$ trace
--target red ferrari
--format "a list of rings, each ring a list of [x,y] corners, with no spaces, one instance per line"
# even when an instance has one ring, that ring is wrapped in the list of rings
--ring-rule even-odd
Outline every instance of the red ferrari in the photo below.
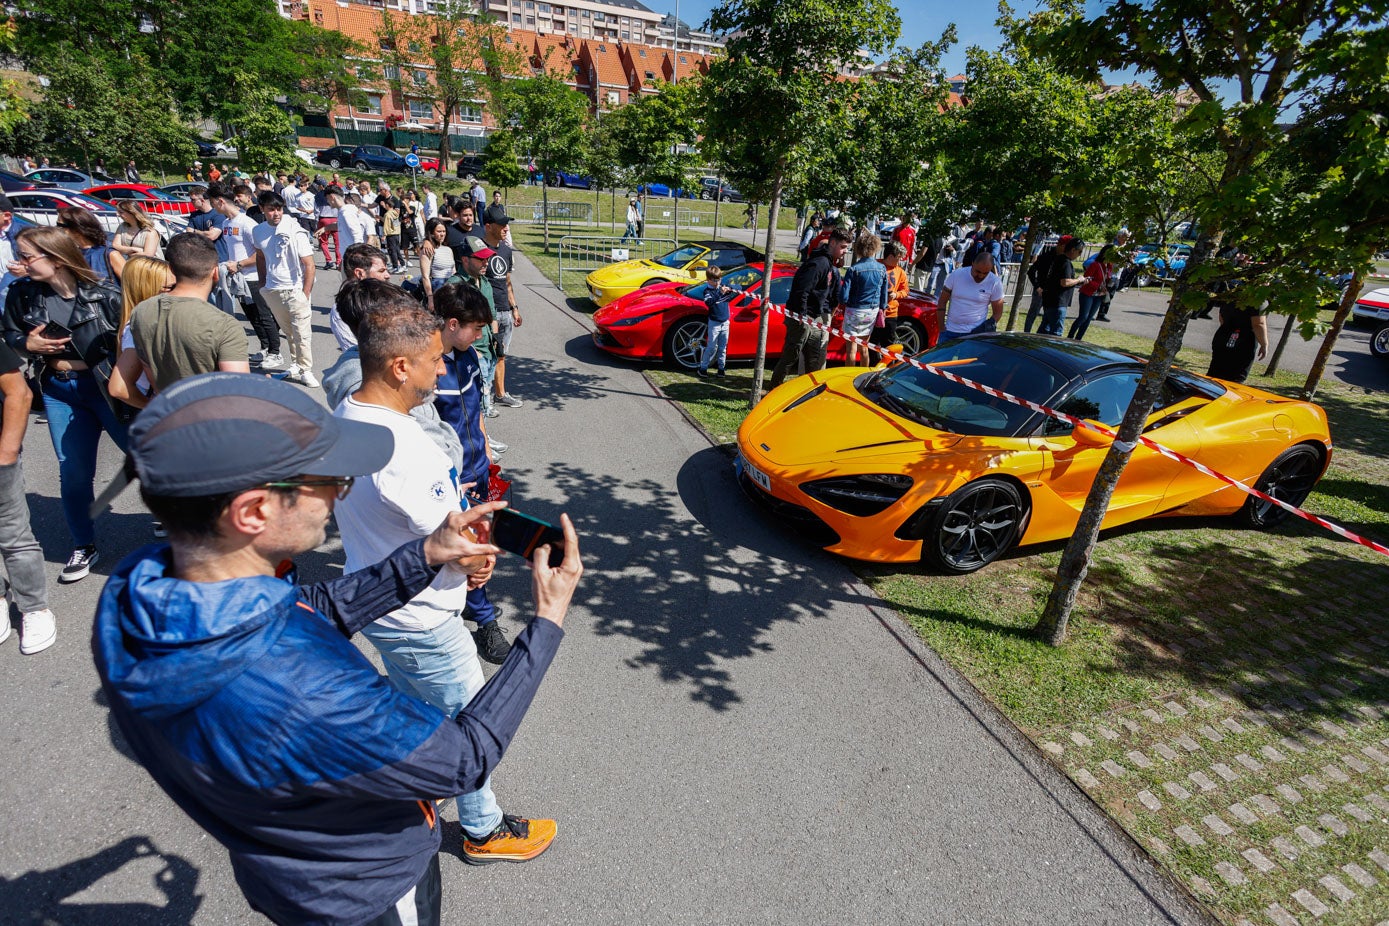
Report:
[[[612,354],[639,360],[662,361],[678,369],[697,370],[705,342],[707,312],[703,299],[706,283],[690,285],[671,282],[641,288],[606,305],[593,314],[595,345]],[[760,294],[764,265],[758,261],[725,272],[723,284],[743,292],[730,303],[728,360],[755,360],[761,305]],[[934,298],[914,290],[900,305],[894,339],[910,354],[935,344],[938,338],[938,323]],[[774,305],[785,306],[797,265],[780,262],[773,264],[771,298]],[[773,311],[768,322],[767,356],[775,358],[780,352],[785,339],[785,315]],[[828,359],[843,360],[845,343],[838,335],[830,337]],[[842,319],[842,310],[836,310],[833,325],[837,328]]]
[[[194,212],[194,207],[190,200],[176,198],[151,186],[143,184],[121,183],[92,187],[83,192],[114,205],[121,200],[135,201],[146,213],[168,215],[188,215]]]

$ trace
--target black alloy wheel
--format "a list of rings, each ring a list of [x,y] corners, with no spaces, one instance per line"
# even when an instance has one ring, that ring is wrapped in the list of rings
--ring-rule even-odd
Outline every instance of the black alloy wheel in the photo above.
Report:
[[[932,565],[949,574],[961,575],[973,572],[995,561],[1011,549],[1019,539],[1026,511],[1021,493],[1012,482],[990,477],[971,482],[952,493],[933,514],[923,544],[923,558]]]
[[[1296,508],[1301,506],[1320,478],[1323,465],[1322,455],[1313,445],[1299,444],[1287,449],[1274,460],[1253,487]],[[1291,516],[1290,512],[1272,503],[1250,495],[1238,515],[1250,527],[1261,529],[1275,526]]]

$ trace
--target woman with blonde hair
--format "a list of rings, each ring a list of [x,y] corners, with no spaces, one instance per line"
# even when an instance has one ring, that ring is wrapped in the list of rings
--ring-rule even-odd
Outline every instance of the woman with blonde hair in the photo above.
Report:
[[[117,201],[116,208],[122,220],[111,245],[112,269],[119,280],[125,262],[134,256],[143,255],[163,259],[163,254],[159,233],[152,218],[135,202],[127,200]]]
[[[889,299],[888,279],[884,265],[874,259],[881,247],[881,240],[874,232],[864,229],[856,238],[853,245],[854,264],[846,271],[843,283],[842,298],[845,305],[843,325],[846,333],[857,338],[868,339],[881,319],[885,325],[885,313]],[[865,364],[871,364],[871,352],[851,340],[846,347],[846,366],[855,366],[861,357]]]
[[[131,316],[136,306],[149,299],[171,290],[175,280],[168,262],[140,254],[126,262],[122,283],[123,306],[120,327],[120,351],[108,384],[108,390],[112,397],[136,409],[145,407],[152,396],[152,387],[136,351],[130,327]]]
[[[126,449],[126,427],[115,414],[99,377],[115,359],[121,311],[121,293],[112,285],[99,281],[66,231],[55,227],[32,227],[18,233],[15,243],[15,261],[26,268],[28,276],[11,284],[6,299],[3,323],[5,342],[41,362],[39,380],[51,438],[59,464],[62,510],[75,547],[60,576],[61,582],[74,582],[86,577],[97,556],[91,507],[94,497],[93,484],[101,435],[104,430],[124,453]]]

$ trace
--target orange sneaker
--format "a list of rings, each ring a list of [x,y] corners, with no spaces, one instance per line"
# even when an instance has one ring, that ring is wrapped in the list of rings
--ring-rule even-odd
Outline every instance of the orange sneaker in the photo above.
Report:
[[[547,850],[556,836],[557,826],[554,820],[531,820],[504,814],[502,821],[489,836],[481,840],[465,837],[463,848],[463,860],[469,865],[482,865],[500,861],[523,862],[536,858]]]

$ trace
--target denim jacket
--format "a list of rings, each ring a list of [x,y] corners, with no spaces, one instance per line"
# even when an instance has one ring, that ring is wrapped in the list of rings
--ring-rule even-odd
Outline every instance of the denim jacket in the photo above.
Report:
[[[889,287],[885,267],[873,257],[860,259],[847,270],[843,283],[842,296],[846,314],[881,310],[886,308],[889,297]]]

